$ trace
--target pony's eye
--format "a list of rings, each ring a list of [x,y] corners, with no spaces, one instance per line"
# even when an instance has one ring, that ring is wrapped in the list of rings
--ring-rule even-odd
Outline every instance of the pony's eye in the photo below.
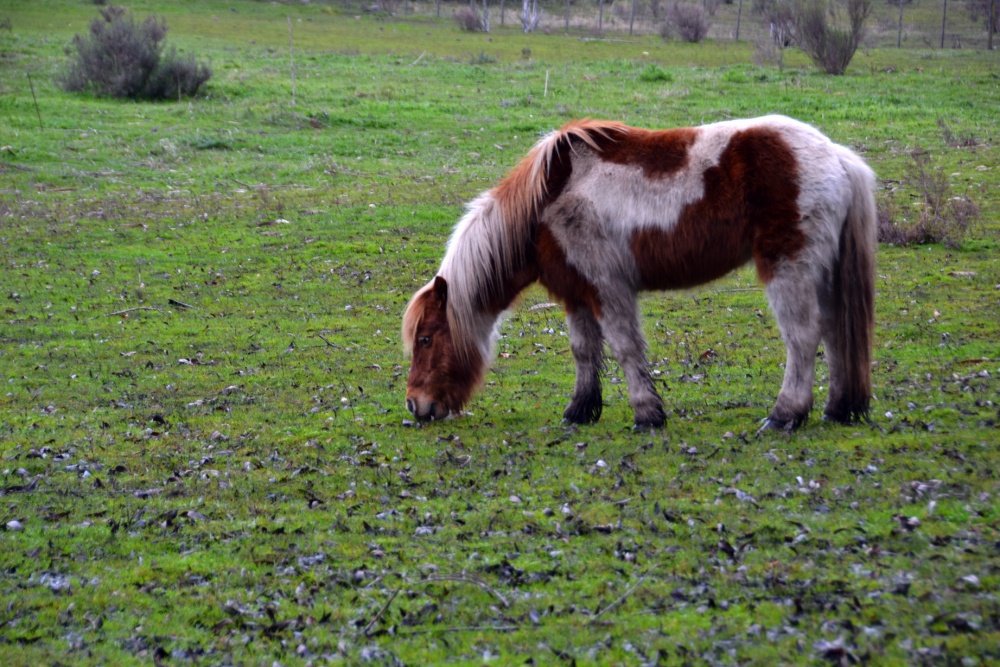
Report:
[[[431,336],[421,336],[418,338],[418,342],[421,347],[429,347],[431,343]]]

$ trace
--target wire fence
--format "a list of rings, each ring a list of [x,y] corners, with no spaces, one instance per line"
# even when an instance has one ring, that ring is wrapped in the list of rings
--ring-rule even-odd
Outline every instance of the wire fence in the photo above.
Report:
[[[518,28],[535,17],[535,30],[546,33],[567,32],[595,38],[612,38],[624,36],[661,35],[673,0],[527,0],[473,0],[455,3],[438,0],[338,0],[346,7],[357,12],[380,12],[395,16],[432,16],[450,21],[461,10],[473,9],[484,29]],[[1000,23],[1000,0],[874,0],[872,13],[868,20],[864,46],[870,48],[977,49],[1000,48],[1000,35],[995,27],[991,41],[988,20],[992,8],[995,25]],[[754,0],[682,0],[681,4],[697,4],[703,7],[707,25],[707,39],[764,42],[773,38],[773,30],[754,12]]]

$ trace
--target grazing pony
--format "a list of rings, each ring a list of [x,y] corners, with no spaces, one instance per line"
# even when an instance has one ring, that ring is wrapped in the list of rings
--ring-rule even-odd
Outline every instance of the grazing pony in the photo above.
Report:
[[[405,405],[418,420],[440,419],[460,411],[480,383],[492,358],[499,319],[521,291],[537,280],[565,307],[577,380],[563,419],[573,423],[595,422],[602,412],[601,376],[605,339],[626,377],[636,427],[659,427],[666,417],[648,369],[636,298],[640,290],[687,289],[718,278],[753,260],[786,345],[787,359],[781,391],[762,428],[791,429],[805,421],[813,403],[814,368],[818,344],[823,340],[830,372],[825,417],[842,423],[867,418],[871,394],[871,362],[874,320],[874,253],[876,245],[876,212],[873,194],[874,173],[854,152],[833,143],[813,127],[783,116],[766,117],[654,132],[617,123],[586,120],[570,123],[540,140],[504,180],[472,202],[452,234],[437,276],[413,295],[403,317],[402,340],[412,359]]]

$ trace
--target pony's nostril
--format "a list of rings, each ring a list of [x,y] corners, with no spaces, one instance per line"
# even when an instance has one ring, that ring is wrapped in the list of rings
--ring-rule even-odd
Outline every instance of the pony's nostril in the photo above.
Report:
[[[411,399],[407,399],[406,401],[406,405],[407,409],[412,413],[410,414],[416,414],[416,406],[413,400]]]

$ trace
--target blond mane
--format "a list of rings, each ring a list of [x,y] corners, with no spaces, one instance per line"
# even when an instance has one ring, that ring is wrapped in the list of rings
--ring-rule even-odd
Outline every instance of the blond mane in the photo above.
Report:
[[[531,252],[534,228],[549,193],[549,183],[553,160],[562,151],[571,150],[572,138],[579,139],[594,150],[600,150],[598,138],[612,139],[615,134],[625,134],[631,129],[620,123],[585,119],[572,122],[542,138],[497,186],[474,199],[467,207],[466,213],[454,228],[438,273],[448,281],[448,319],[454,345],[459,356],[468,360],[476,350],[484,361],[491,359],[496,336],[495,327],[500,313],[487,311],[482,305],[497,300],[489,297],[503,293],[514,276],[524,269]],[[416,330],[424,314],[423,297],[433,284],[433,279],[412,297],[404,314],[403,333],[404,350],[410,355]]]

